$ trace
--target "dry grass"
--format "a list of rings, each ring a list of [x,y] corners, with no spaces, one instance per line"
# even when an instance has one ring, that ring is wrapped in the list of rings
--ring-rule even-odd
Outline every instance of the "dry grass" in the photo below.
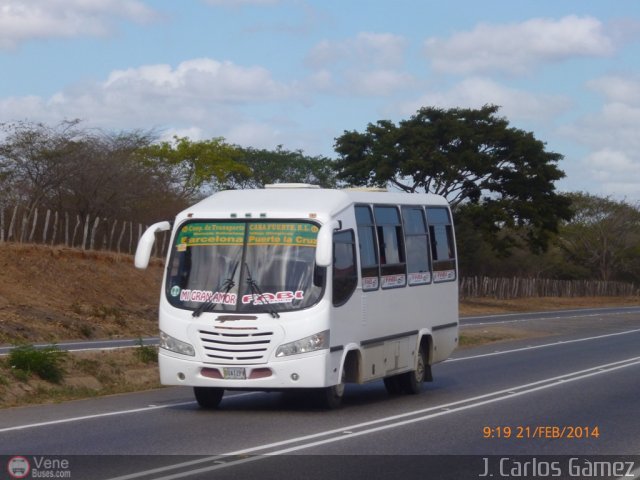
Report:
[[[636,297],[576,297],[572,298],[544,297],[542,298],[529,298],[505,300],[482,298],[462,301],[459,308],[461,316],[485,315],[542,311],[567,310],[575,309],[634,306],[640,305],[640,299]],[[521,325],[516,327],[508,327],[497,325],[484,326],[480,329],[474,328],[461,329],[460,336],[460,348],[465,348],[494,343],[547,336],[550,332],[531,329]]]
[[[640,305],[640,297],[543,297],[541,298],[527,298],[503,300],[488,298],[465,299],[460,302],[460,316],[466,316],[483,315],[540,311],[546,311],[587,308],[615,307]]]
[[[63,367],[65,373],[61,383],[46,382],[33,374],[29,374],[10,367],[8,357],[0,357],[0,408],[19,406],[30,404],[48,403],[156,388],[160,386],[156,362],[145,362],[136,349],[117,350],[98,352],[76,352],[65,356]]]

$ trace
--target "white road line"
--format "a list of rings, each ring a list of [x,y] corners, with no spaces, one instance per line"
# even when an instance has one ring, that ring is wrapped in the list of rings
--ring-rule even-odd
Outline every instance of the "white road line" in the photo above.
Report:
[[[610,337],[631,334],[640,332],[640,329],[634,329],[621,332],[617,332],[613,333],[596,336],[580,338],[571,340],[561,340],[550,343],[530,346],[507,350],[490,352],[490,353],[481,354],[464,357],[456,357],[447,359],[443,363],[460,361],[480,358],[511,353],[537,349],[550,347],[569,344],[600,339]]]
[[[639,356],[570,373],[458,401],[356,424],[313,434],[231,452],[223,455],[218,455],[112,478],[111,480],[129,480],[201,464],[214,462],[216,464],[188,471],[183,471],[163,477],[154,477],[155,480],[171,480],[239,465],[272,456],[276,456],[369,434],[471,409],[566,384],[594,376],[629,367],[640,365],[640,356]],[[272,451],[264,451],[297,443],[301,444]],[[349,431],[351,435],[343,435],[344,431]],[[237,460],[232,457],[242,457]]]
[[[76,352],[93,351],[106,351],[122,349],[129,349],[138,348],[142,345],[138,343],[133,343],[129,345],[109,345],[121,342],[139,342],[139,340],[127,339],[129,340],[100,340],[90,341],[53,343],[42,343],[33,345],[34,348],[56,347],[60,350],[72,353]],[[159,339],[155,337],[142,338],[143,346],[157,346]],[[0,347],[0,356],[8,356],[15,346],[4,345]],[[102,346],[93,346],[91,345],[104,345]],[[84,348],[73,348],[80,346]]]
[[[627,307],[606,307],[599,309],[575,309],[532,312],[522,312],[498,314],[492,314],[476,316],[464,316],[459,319],[466,320],[515,317],[519,317],[526,316],[526,318],[521,318],[511,321],[541,320],[552,319],[573,318],[577,318],[602,315],[604,314],[611,315],[625,315],[631,313],[640,313],[640,308],[637,306],[631,306]],[[549,315],[567,313],[582,313],[584,314],[567,316],[561,315],[554,317],[549,317],[544,315]],[[466,326],[471,326],[475,324],[470,324]],[[628,312],[621,310],[629,310]],[[592,313],[585,313],[587,312],[594,312]]]
[[[0,429],[0,433],[27,429],[66,423],[68,423],[105,417],[120,415],[143,412],[168,408],[178,406],[188,405],[197,403],[194,401],[190,401],[188,402],[184,402],[155,406],[150,406],[133,409],[108,412],[97,414],[81,416],[36,423],[14,426]]]
[[[629,312],[611,312],[609,313],[605,312],[575,315],[564,315],[552,317],[550,316],[519,318],[511,320],[505,320],[474,323],[461,323],[460,328],[468,328],[491,325],[497,325],[511,323],[520,323],[537,320],[563,320],[581,318],[600,317],[604,315],[611,316],[627,315],[639,312],[631,311]],[[487,316],[486,318],[499,318],[505,316],[514,315],[516,314],[505,314],[503,315]],[[466,317],[469,319],[477,318],[476,319],[484,318],[486,317]],[[463,316],[461,320],[466,319]]]
[[[195,405],[197,401],[188,401],[186,402],[182,402],[159,405],[151,405],[144,407],[134,409],[122,410],[82,416],[61,419],[29,424],[19,425],[11,427],[0,428],[0,433],[8,432],[53,425],[68,423],[105,417],[130,414],[135,413],[147,412],[169,408],[188,405]],[[259,392],[249,392],[236,394],[226,398],[236,398],[244,396],[259,394]]]

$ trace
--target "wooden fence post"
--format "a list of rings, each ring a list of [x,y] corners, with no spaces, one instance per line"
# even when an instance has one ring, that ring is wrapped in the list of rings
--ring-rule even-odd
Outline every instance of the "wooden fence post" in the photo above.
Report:
[[[45,221],[42,233],[42,243],[46,244],[47,238],[47,234],[50,218],[51,211],[48,209],[45,217]]]
[[[75,242],[76,234],[78,229],[81,224],[81,219],[79,213],[76,217],[76,224],[74,228],[73,235],[71,239],[70,247],[74,247],[75,246]]]
[[[7,240],[11,240],[11,238],[16,238],[15,232],[14,231],[15,221],[17,214],[18,209],[18,205],[15,205],[13,211],[12,217],[11,219],[7,237]]]
[[[90,243],[90,250],[94,250],[95,248],[95,237],[98,226],[100,222],[100,218],[101,217],[97,216],[94,222],[91,234]]]
[[[123,226],[118,239],[117,246],[117,252],[120,253],[121,251],[121,243],[123,238],[126,231],[126,221],[123,221]]]
[[[53,230],[51,240],[51,245],[53,246],[56,240],[57,233],[58,229],[58,225],[59,217],[58,211],[54,211],[54,217]]]
[[[36,208],[35,207],[34,211],[32,227],[30,233],[28,241],[31,243],[33,242],[34,235],[36,228],[38,217],[38,209]]]
[[[112,250],[114,233],[115,233],[116,226],[119,220],[115,219],[111,228],[111,229],[108,242],[108,250]]]
[[[82,245],[82,249],[86,251],[87,242],[89,231],[89,222],[90,216],[91,215],[87,214],[85,221],[83,233]]]
[[[26,209],[23,213],[21,222],[20,233],[20,238],[19,243],[23,243],[27,240],[27,236],[28,220],[27,210]]]

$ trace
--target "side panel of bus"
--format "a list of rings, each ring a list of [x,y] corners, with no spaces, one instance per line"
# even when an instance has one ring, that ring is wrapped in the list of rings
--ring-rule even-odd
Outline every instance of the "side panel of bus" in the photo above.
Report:
[[[449,208],[414,205],[360,204],[345,212],[339,219],[342,225],[339,240],[334,240],[335,257],[341,259],[351,234],[354,239],[357,270],[357,280],[352,293],[345,302],[340,292],[338,305],[335,301],[331,316],[332,343],[344,351],[347,380],[360,383],[413,370],[416,366],[418,350],[423,343],[427,363],[431,365],[448,358],[458,342],[458,304],[457,269],[453,228]],[[334,265],[334,275],[344,269]]]

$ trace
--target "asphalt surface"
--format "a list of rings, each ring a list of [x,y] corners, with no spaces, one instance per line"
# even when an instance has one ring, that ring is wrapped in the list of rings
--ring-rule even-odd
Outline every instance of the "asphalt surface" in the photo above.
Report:
[[[159,337],[146,337],[141,339],[127,339],[105,340],[83,341],[72,341],[55,343],[54,345],[61,350],[72,351],[92,351],[109,350],[127,348],[132,348],[140,346],[141,341],[143,345],[158,345],[159,341]],[[0,356],[7,355],[16,346],[10,345],[0,346]],[[51,347],[51,343],[33,344],[34,348],[40,348]]]
[[[50,405],[0,410],[0,456],[23,455],[33,466],[38,458],[67,459],[73,478],[222,478],[479,478],[486,470],[486,477],[535,478],[596,478],[632,478],[626,475],[595,477],[585,470],[592,458],[630,462],[631,472],[640,479],[640,308],[545,313],[538,316],[463,318],[462,329],[486,329],[488,324],[509,320],[512,327],[526,329],[537,334],[522,340],[458,350],[451,359],[434,367],[435,382],[427,383],[421,394],[389,397],[381,381],[365,385],[348,385],[342,409],[324,412],[305,395],[228,392],[217,412],[199,410],[188,388],[174,388]],[[519,469],[521,461],[529,463],[528,477]]]

